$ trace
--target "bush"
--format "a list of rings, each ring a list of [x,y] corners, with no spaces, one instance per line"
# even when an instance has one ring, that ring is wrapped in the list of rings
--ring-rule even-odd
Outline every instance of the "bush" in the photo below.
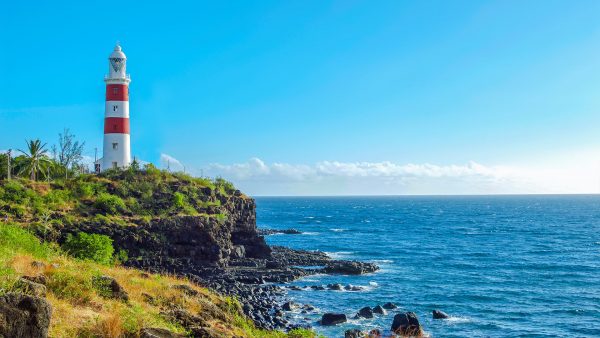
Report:
[[[124,202],[120,197],[106,193],[101,193],[96,200],[94,206],[98,209],[103,211],[109,214],[115,214],[122,211],[126,211],[126,206]]]
[[[81,259],[86,259],[107,265],[112,263],[114,248],[112,244],[112,239],[104,235],[94,234],[90,234],[83,232],[79,232],[74,236],[71,234],[68,235],[66,240],[62,247],[66,252],[75,257]]]

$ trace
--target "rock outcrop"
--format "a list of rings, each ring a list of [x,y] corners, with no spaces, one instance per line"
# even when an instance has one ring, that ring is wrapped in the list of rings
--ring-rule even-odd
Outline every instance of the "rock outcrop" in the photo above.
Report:
[[[404,313],[395,314],[391,328],[391,331],[397,334],[408,336],[421,336],[423,332],[419,320],[414,312],[408,312]]]
[[[0,297],[0,337],[23,338],[27,338],[36,337],[43,338],[48,336],[48,329],[50,322],[52,311],[51,305],[43,298],[17,293],[8,293]]]
[[[329,326],[330,325],[335,325],[343,323],[347,321],[347,318],[345,314],[329,313],[325,313],[322,317],[321,322],[320,320],[321,325]]]
[[[440,310],[433,310],[432,313],[433,319],[445,319],[450,318],[450,316],[444,312]]]

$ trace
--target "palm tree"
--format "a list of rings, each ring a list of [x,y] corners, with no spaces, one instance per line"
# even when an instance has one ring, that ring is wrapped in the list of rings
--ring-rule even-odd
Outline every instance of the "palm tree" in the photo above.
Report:
[[[29,172],[31,180],[36,180],[37,174],[40,170],[43,174],[43,170],[46,166],[50,164],[51,162],[46,153],[47,152],[45,148],[46,144],[42,144],[40,140],[36,139],[37,140],[26,140],[28,151],[19,150],[25,157],[25,164],[21,172]]]

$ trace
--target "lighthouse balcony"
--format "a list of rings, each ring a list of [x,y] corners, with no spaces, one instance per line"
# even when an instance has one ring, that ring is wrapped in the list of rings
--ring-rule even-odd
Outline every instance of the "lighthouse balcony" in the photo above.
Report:
[[[117,77],[112,77],[108,75],[105,75],[104,78],[105,83],[124,83],[122,82],[128,83],[131,81],[130,74],[126,74],[125,76]]]

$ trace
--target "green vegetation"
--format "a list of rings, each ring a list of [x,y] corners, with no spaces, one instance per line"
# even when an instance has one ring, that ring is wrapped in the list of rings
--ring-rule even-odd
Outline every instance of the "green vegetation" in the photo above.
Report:
[[[88,259],[98,263],[107,265],[113,262],[113,257],[114,249],[112,243],[112,239],[105,235],[93,234],[89,234],[82,232],[80,232],[75,235],[69,234],[65,242],[62,246],[63,250],[75,258],[84,259]]]
[[[141,169],[111,170],[100,175],[82,174],[69,179],[59,178],[49,182],[34,181],[21,178],[15,178],[11,180],[0,180],[0,219],[17,223],[27,224],[38,231],[43,232],[55,226],[65,225],[83,221],[99,224],[110,224],[133,225],[146,223],[153,218],[177,215],[203,215],[216,218],[220,221],[226,220],[227,216],[221,207],[236,190],[231,183],[219,178],[213,181],[207,178],[197,178],[181,173],[172,173],[158,169],[150,164]]]
[[[73,259],[54,243],[44,243],[21,226],[1,224],[0,229],[0,295],[9,292],[25,292],[17,281],[23,275],[42,275],[46,278],[47,300],[52,304],[53,312],[50,328],[50,337],[68,338],[73,337],[138,337],[142,328],[147,327],[164,328],[176,333],[189,334],[184,327],[164,315],[164,310],[173,306],[191,313],[221,313],[208,322],[213,330],[226,337],[301,338],[316,337],[313,332],[305,330],[295,330],[288,333],[261,330],[254,327],[252,323],[240,313],[240,304],[233,298],[219,296],[184,279],[156,274],[145,274],[138,270],[109,265],[99,264],[91,260]],[[107,289],[96,282],[100,276],[109,276],[115,279],[128,294],[128,302],[108,297]],[[200,293],[201,297],[190,298],[174,285],[186,285]]]

